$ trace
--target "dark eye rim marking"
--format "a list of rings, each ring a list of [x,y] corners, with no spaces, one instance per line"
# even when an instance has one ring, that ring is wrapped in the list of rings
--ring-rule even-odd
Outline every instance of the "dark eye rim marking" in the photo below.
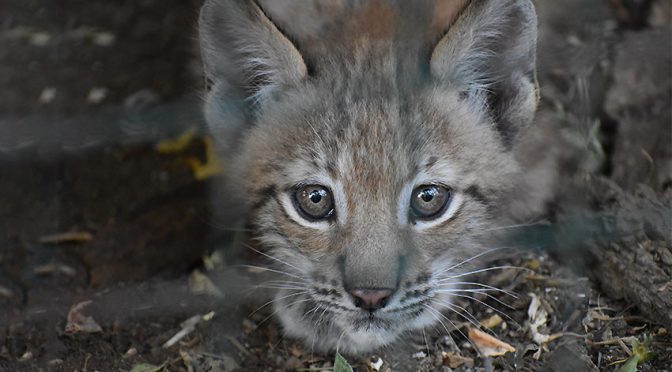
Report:
[[[476,185],[472,185],[467,188],[463,191],[473,199],[479,202],[485,206],[490,208],[490,200],[481,192],[480,188]]]
[[[448,210],[454,198],[454,192],[452,188],[446,185],[439,183],[430,183],[426,184],[422,184],[414,187],[412,191],[410,200],[409,217],[412,222],[419,221],[431,221],[439,218]],[[420,190],[427,188],[437,188],[442,189],[447,192],[446,198],[441,207],[431,214],[423,215],[417,212],[414,207],[414,202],[415,196]]]
[[[257,190],[253,190],[253,193],[258,197],[251,206],[250,210],[254,212],[262,208],[271,201],[276,199],[277,195],[277,189],[275,185],[270,185]]]
[[[295,209],[301,217],[310,222],[316,222],[325,221],[330,222],[334,220],[336,214],[335,207],[334,193],[329,187],[316,183],[309,183],[307,184],[301,184],[294,187],[289,190],[290,198]],[[324,215],[317,217],[308,213],[301,205],[296,195],[301,191],[307,188],[314,188],[320,188],[326,191],[330,198],[330,208]]]

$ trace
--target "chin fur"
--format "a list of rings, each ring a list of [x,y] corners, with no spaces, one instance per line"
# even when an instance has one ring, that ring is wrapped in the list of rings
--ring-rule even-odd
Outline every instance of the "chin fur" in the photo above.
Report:
[[[308,295],[304,295],[287,298],[289,292],[281,291],[276,294],[274,310],[286,335],[302,341],[311,352],[328,353],[337,351],[343,354],[354,355],[360,355],[374,352],[392,345],[405,333],[419,332],[438,323],[439,317],[438,313],[446,307],[434,306],[431,300],[435,300],[445,303],[450,303],[450,296],[440,293],[435,293],[427,298],[427,304],[432,310],[425,307],[420,307],[411,314],[399,312],[400,306],[398,300],[394,301],[397,306],[392,306],[385,311],[377,312],[371,317],[364,311],[342,307],[333,311],[328,311],[317,305]]]
[[[302,316],[301,310],[293,307],[288,307],[284,304],[276,304],[274,309],[277,313],[285,334],[290,337],[302,340],[306,347],[313,352],[327,353],[338,351],[343,354],[354,355],[359,355],[372,352],[395,342],[404,329],[392,326],[386,329],[373,325],[369,327],[364,323],[357,329],[350,324],[352,319],[348,319],[347,315],[334,316],[320,321],[308,316]]]

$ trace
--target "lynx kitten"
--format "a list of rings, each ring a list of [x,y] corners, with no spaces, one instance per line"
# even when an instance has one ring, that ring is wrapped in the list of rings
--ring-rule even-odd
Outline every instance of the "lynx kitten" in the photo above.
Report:
[[[376,0],[208,0],[200,13],[200,41],[208,87],[205,105],[206,119],[226,161],[226,194],[233,203],[240,202],[235,214],[253,228],[251,236],[256,248],[275,263],[274,271],[278,272],[274,308],[286,334],[301,339],[317,350],[365,353],[394,342],[400,335],[435,325],[450,308],[475,260],[496,247],[487,234],[503,222],[543,211],[555,179],[554,162],[545,137],[532,126],[538,98],[535,70],[536,16],[531,0],[432,0],[410,1]]]

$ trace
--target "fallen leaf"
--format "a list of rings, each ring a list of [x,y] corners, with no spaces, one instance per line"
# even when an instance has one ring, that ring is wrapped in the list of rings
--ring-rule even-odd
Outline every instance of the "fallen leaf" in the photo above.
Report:
[[[195,128],[190,128],[178,137],[174,139],[165,140],[158,143],[155,147],[156,151],[161,154],[173,154],[178,153],[182,151],[187,148],[191,141],[195,138],[196,132]]]
[[[95,321],[91,316],[86,316],[81,313],[81,310],[93,301],[84,301],[72,306],[67,316],[67,323],[64,331],[66,334],[89,333],[93,333],[102,332],[102,328]]]
[[[496,327],[500,325],[503,321],[503,319],[497,314],[494,315],[480,322],[481,326],[491,329]]]
[[[92,234],[88,232],[66,232],[64,233],[60,233],[44,236],[39,238],[38,242],[42,244],[53,244],[76,243],[81,244],[90,242],[93,238]]]
[[[528,261],[525,266],[530,269],[532,270],[536,270],[539,269],[540,265],[540,262],[536,259],[532,259]]]
[[[0,297],[2,297],[10,299],[14,297],[14,293],[9,289],[5,287],[1,286],[0,287]]]
[[[135,347],[131,347],[124,353],[123,358],[128,358],[133,357],[137,355],[137,350]]]
[[[381,368],[384,363],[382,358],[378,357],[374,357],[370,362],[369,360],[369,365],[372,370],[377,372],[380,371]],[[372,360],[375,359],[375,361]]]
[[[515,352],[515,348],[509,344],[502,341],[486,333],[474,328],[469,328],[468,337],[474,345],[475,345],[482,355],[490,357],[503,355],[509,352]]]
[[[199,295],[202,294],[208,295],[219,298],[224,297],[222,293],[216,285],[211,281],[209,277],[198,270],[194,270],[191,274],[188,279],[188,286],[191,293]]]
[[[77,275],[77,271],[73,268],[67,265],[61,264],[51,263],[53,264],[48,264],[34,267],[33,272],[38,275],[44,275],[48,274],[61,273],[67,276],[74,277]]]
[[[301,349],[297,344],[293,344],[290,351],[292,355],[296,357],[300,357],[303,355],[303,351]]]
[[[545,309],[541,305],[541,299],[533,293],[529,294],[532,299],[528,308],[528,320],[533,341],[539,345],[543,345],[551,340],[549,335],[541,333],[539,330],[540,327],[545,326],[548,320],[548,314]]]
[[[417,359],[422,359],[426,357],[428,355],[422,351],[421,351],[414,353],[412,356],[412,358]]]
[[[473,368],[474,364],[474,360],[471,358],[461,356],[457,354],[453,353],[442,352],[442,357],[443,365],[452,368],[450,369],[455,369],[460,367],[464,365],[469,368]]]
[[[206,157],[205,162],[201,162],[198,158],[191,156],[186,158],[185,161],[191,169],[195,179],[201,181],[212,177],[220,173],[222,169],[220,165],[219,160],[215,153],[213,144],[211,139],[206,137],[203,141],[205,148],[205,155]]]
[[[164,362],[162,365],[158,366],[153,365],[145,363],[136,364],[131,368],[130,372],[157,372],[161,370],[166,366],[167,362]]]

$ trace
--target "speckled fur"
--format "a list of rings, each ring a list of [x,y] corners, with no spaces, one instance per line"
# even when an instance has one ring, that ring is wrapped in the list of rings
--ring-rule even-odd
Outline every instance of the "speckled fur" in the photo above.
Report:
[[[498,224],[540,213],[551,195],[555,164],[552,153],[531,155],[521,144],[544,149],[544,131],[529,132],[537,102],[535,71],[536,18],[530,1],[479,0],[466,5],[451,0],[417,1],[410,11],[399,1],[303,1],[300,8],[294,0],[256,2],[237,0],[208,0],[201,13],[200,28],[202,50],[209,87],[205,108],[207,120],[226,160],[227,196],[241,204],[239,217],[254,227],[252,235],[259,249],[271,256],[285,283],[278,288],[274,308],[287,334],[303,340],[314,350],[364,353],[389,345],[404,334],[437,324],[442,313],[450,308],[451,292],[461,279],[455,277],[473,266],[458,264],[495,247],[486,232]],[[308,227],[288,214],[287,195],[298,184],[322,183],[333,191],[337,203],[334,221],[323,227]],[[407,219],[411,188],[419,182],[439,182],[453,189],[455,208],[449,220],[421,229]],[[357,308],[344,288],[346,282],[357,287],[397,288],[388,305],[372,314]],[[533,200],[515,194],[523,189]]]

